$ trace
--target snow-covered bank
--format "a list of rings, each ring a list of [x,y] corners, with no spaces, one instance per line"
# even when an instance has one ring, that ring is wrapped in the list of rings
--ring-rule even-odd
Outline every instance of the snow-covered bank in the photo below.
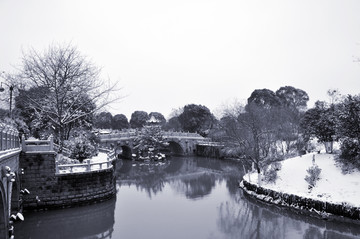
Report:
[[[320,205],[321,210],[327,210],[327,203],[334,205],[339,205],[352,209],[356,213],[360,213],[360,172],[356,170],[350,174],[343,174],[340,167],[335,164],[334,155],[329,154],[308,154],[283,161],[281,169],[277,172],[278,177],[275,183],[270,183],[262,181],[260,187],[258,184],[258,176],[256,172],[244,175],[245,184],[248,185],[247,192],[252,191],[260,191],[264,194],[264,188],[266,193],[285,195],[285,197],[292,197],[295,195],[294,199],[296,203],[299,201],[299,205],[305,205],[309,210],[308,203],[303,201],[310,198],[312,202],[327,202]],[[321,170],[320,178],[316,183],[315,187],[310,190],[308,188],[308,184],[305,180],[306,175],[308,174],[306,170],[313,165],[313,158],[315,156],[315,162]],[[279,203],[280,198],[268,198],[265,200]],[[293,200],[290,200],[290,204],[293,204]],[[260,199],[264,199],[263,195]]]
[[[334,160],[334,155],[330,154],[309,154],[289,159],[283,161],[281,169],[278,173],[278,177],[275,183],[267,183],[263,181],[261,182],[261,186],[276,191],[300,196],[328,202],[337,203],[337,204],[346,203],[352,206],[360,207],[360,172],[356,171],[349,174],[342,174],[341,168],[337,166]],[[320,179],[316,182],[315,186],[309,193],[308,184],[305,180],[305,176],[307,175],[307,169],[313,165],[313,155],[315,155],[315,164],[317,164],[321,170]],[[250,183],[257,184],[258,173],[250,173]],[[249,176],[245,174],[244,179],[249,181]]]

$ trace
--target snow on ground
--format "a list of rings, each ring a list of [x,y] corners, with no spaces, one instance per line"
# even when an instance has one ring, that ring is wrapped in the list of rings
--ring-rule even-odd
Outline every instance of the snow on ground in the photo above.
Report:
[[[102,165],[102,169],[108,168],[107,167],[107,159],[108,157],[106,153],[100,152],[99,151],[98,155],[90,159],[90,164],[103,162]],[[79,166],[72,167],[72,172],[83,172],[87,171],[87,166],[83,166],[81,165],[86,164],[86,162],[85,162],[82,164],[79,163]],[[65,166],[65,169],[62,169],[58,171],[61,173],[68,173],[70,172],[70,168]],[[100,165],[98,164],[96,164],[91,166],[91,170],[98,170],[100,169]],[[74,165],[73,163],[72,165]],[[111,168],[111,165],[110,166]]]
[[[275,184],[262,181],[260,186],[276,191],[300,196],[339,204],[344,203],[357,207],[360,207],[360,172],[356,170],[350,174],[343,175],[340,167],[335,165],[334,154],[309,154],[285,160],[282,163],[282,167],[280,171],[278,171],[278,177]],[[315,162],[321,169],[320,179],[316,183],[315,187],[310,192],[308,188],[308,184],[305,180],[305,176],[308,174],[306,170],[313,165],[313,155],[315,155]],[[257,181],[258,176],[256,172],[253,172],[244,176],[244,180],[249,181],[249,175],[250,177],[250,183],[257,184],[258,180]]]
[[[108,157],[106,153],[101,152],[100,151],[96,157],[95,155],[92,159],[91,157],[91,163],[100,162],[107,161],[107,157]]]

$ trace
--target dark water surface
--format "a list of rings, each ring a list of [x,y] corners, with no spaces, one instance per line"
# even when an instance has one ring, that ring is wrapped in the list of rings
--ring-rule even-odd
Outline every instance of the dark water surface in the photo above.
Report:
[[[238,181],[243,175],[242,165],[237,162],[195,157],[175,157],[163,163],[142,163],[127,161],[118,164],[116,171],[117,196],[112,200],[97,204],[66,209],[40,212],[25,212],[25,221],[15,225],[15,239],[41,239],[46,238],[59,239],[83,238],[96,239],[104,238],[125,239],[134,238],[139,239],[144,238],[148,239],[173,238],[185,239],[244,238],[360,238],[360,226],[356,225],[322,220],[298,214],[285,209],[261,204],[243,195],[238,186]]]

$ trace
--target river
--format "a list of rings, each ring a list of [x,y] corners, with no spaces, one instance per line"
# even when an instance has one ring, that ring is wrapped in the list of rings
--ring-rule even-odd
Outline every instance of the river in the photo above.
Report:
[[[144,163],[128,161],[118,162],[116,168],[116,182],[117,192],[116,197],[108,201],[91,205],[71,208],[36,212],[25,212],[25,222],[15,222],[15,239],[41,239],[45,238],[58,239],[70,239],[74,238],[100,239],[107,238],[120,239],[145,238],[150,239],[171,238],[178,239],[253,238],[347,238],[360,238],[360,226],[339,222],[327,221],[299,214],[286,209],[260,203],[244,195],[238,185],[238,181],[243,175],[243,168],[241,164],[233,161],[194,157],[174,157],[164,162]]]

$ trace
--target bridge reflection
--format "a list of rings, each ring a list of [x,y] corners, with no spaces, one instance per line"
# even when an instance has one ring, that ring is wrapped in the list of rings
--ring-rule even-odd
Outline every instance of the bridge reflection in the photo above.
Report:
[[[204,202],[216,201],[220,190],[222,199],[224,193],[228,191],[228,197],[224,201],[220,201],[215,207],[216,208],[215,219],[219,234],[211,238],[326,238],[343,238],[347,239],[358,238],[360,234],[360,228],[351,224],[331,221],[326,221],[315,218],[272,205],[263,204],[253,199],[243,195],[242,191],[239,188],[239,180],[243,175],[242,165],[237,162],[207,158],[189,157],[175,157],[163,164],[142,164],[138,162],[134,162],[124,161],[122,166],[117,169],[118,174],[117,183],[119,186],[128,185],[135,185],[137,190],[147,192],[148,198],[162,198],[165,194],[169,192],[169,187],[179,195],[186,198],[195,203],[200,202],[199,199],[203,199],[211,198],[211,200]],[[184,220],[190,219],[185,216]],[[223,191],[225,186],[227,190]],[[216,230],[212,228],[207,230]],[[178,201],[176,205],[180,205]],[[185,208],[184,204],[180,204]]]
[[[117,165],[116,171],[117,183],[119,186],[126,185],[134,185],[141,190],[145,190],[149,197],[162,191],[162,190],[167,182],[174,190],[190,199],[195,199],[203,197],[211,193],[217,180],[228,179],[232,178],[237,181],[241,173],[240,169],[234,170],[237,167],[227,167],[218,160],[209,158],[187,157],[172,157],[171,159],[164,162],[150,162],[148,163],[124,160],[121,165]],[[229,163],[236,165],[232,162],[227,162]]]

